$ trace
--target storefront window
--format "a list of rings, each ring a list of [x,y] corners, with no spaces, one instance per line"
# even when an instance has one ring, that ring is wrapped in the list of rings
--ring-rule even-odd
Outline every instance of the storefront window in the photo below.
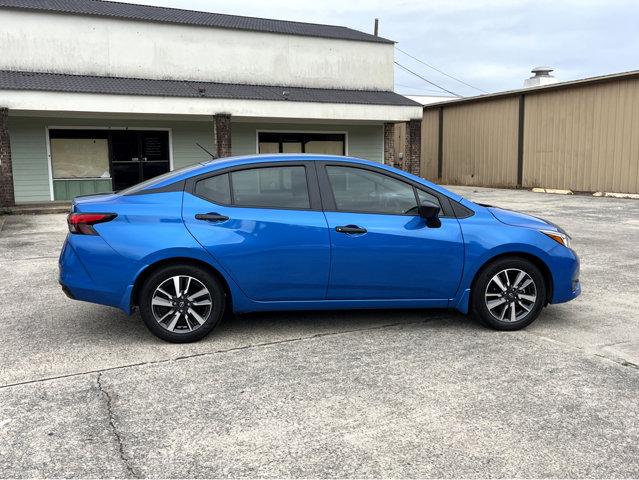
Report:
[[[259,153],[263,154],[268,153],[310,153],[321,154],[342,155],[346,155],[346,141],[345,134],[302,133],[270,132],[260,132],[258,140],[259,149]]]
[[[54,179],[97,178],[110,178],[109,169],[109,155],[108,140],[105,138],[51,138],[51,151],[52,171]]]

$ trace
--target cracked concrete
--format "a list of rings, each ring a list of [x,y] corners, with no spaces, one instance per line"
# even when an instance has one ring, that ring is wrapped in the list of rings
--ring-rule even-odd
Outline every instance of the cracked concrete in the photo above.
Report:
[[[249,315],[227,320],[205,341],[190,345],[166,345],[150,335],[138,320],[111,309],[67,300],[57,287],[55,259],[65,233],[64,215],[7,217],[0,235],[0,293],[2,300],[0,339],[4,369],[0,370],[0,477],[344,477],[595,477],[634,478],[639,477],[639,371],[633,365],[639,364],[638,271],[634,252],[639,226],[639,202],[574,196],[569,198],[518,191],[464,188],[463,193],[482,201],[518,208],[550,219],[569,229],[582,260],[583,297],[572,303],[549,307],[530,329],[512,334],[487,331],[461,315],[445,311],[298,312]],[[605,222],[607,236],[597,234]]]
[[[102,372],[99,372],[96,377],[96,382],[100,393],[104,396],[108,418],[108,421],[113,434],[114,439],[118,449],[120,459],[130,478],[140,478],[135,472],[124,450],[124,445],[122,437],[117,428],[115,416],[113,409],[113,403],[111,395],[105,388],[102,383]]]

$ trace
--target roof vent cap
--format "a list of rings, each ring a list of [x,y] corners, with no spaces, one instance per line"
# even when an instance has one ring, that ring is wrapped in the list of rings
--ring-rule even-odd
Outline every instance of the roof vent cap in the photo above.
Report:
[[[524,81],[524,88],[534,87],[553,84],[560,82],[555,77],[549,74],[555,69],[545,66],[539,66],[531,69],[532,76]]]

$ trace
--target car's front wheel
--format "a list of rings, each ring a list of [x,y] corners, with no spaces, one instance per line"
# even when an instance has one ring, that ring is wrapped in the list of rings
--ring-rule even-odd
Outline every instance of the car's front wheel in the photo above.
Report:
[[[497,330],[509,331],[518,330],[529,325],[537,318],[545,303],[546,295],[546,287],[544,279],[538,267],[527,259],[515,257],[499,259],[491,264],[480,273],[474,284],[472,295],[474,313],[483,324]]]
[[[139,308],[141,316],[148,329],[161,339],[176,343],[185,343],[199,340],[208,334],[219,322],[223,315],[225,303],[224,293],[218,281],[207,272],[196,266],[185,265],[183,266],[170,266],[162,268],[150,275],[143,284],[140,296]]]

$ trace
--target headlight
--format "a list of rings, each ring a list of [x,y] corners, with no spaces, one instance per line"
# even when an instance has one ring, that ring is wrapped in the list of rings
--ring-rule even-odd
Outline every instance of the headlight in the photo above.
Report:
[[[571,244],[570,237],[566,234],[557,231],[541,230],[541,232],[557,242],[563,245],[568,248],[571,248]]]

